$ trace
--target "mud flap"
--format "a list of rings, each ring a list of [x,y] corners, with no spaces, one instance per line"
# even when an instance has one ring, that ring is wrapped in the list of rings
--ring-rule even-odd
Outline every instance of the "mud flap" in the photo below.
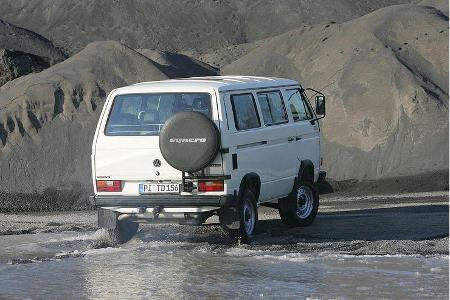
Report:
[[[98,214],[98,226],[99,228],[112,229],[116,229],[118,226],[118,215],[120,214],[112,210],[106,209],[101,209],[101,208],[97,210]]]
[[[240,227],[240,220],[238,212],[236,208],[232,207],[226,207],[228,208],[223,208],[219,210],[219,215],[221,226],[225,228],[230,230],[239,229]]]

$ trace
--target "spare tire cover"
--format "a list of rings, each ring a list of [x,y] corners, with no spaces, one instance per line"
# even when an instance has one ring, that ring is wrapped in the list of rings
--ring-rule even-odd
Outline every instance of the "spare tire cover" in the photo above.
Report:
[[[171,166],[181,171],[192,172],[200,170],[206,167],[216,156],[220,147],[220,136],[217,128],[213,121],[203,114],[198,112],[181,112],[174,115],[166,121],[159,135],[159,146],[163,157]]]

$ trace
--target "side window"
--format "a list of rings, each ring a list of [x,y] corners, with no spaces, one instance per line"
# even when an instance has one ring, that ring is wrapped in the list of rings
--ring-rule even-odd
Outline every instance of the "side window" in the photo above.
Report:
[[[253,128],[257,128],[261,126],[254,99],[252,94],[247,94],[231,95],[231,102],[233,110],[235,124],[237,130],[244,130]]]
[[[270,92],[263,92],[257,93],[258,99],[259,104],[262,112],[264,123],[267,126],[288,122],[288,120],[286,112],[281,95],[280,91],[272,91]]]
[[[299,89],[293,89],[291,90],[287,90],[286,92],[287,96],[287,100],[286,102],[290,109],[292,113],[294,121],[298,121],[309,120],[313,118],[312,112],[311,111],[304,96],[301,93]]]

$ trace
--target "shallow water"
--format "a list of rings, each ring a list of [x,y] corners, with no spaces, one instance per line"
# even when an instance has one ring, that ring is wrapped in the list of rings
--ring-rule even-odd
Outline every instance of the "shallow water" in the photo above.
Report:
[[[153,227],[149,226],[142,229],[134,239],[119,247],[107,247],[105,233],[101,231],[82,234],[73,232],[6,236],[0,237],[0,298],[61,298],[68,299],[91,298],[277,298],[390,298],[432,298],[448,299],[448,256],[357,256],[340,253],[336,251],[300,253],[288,251],[281,245],[271,245],[231,246],[222,242],[219,231],[212,229],[205,235],[202,228],[194,233],[169,226]]]

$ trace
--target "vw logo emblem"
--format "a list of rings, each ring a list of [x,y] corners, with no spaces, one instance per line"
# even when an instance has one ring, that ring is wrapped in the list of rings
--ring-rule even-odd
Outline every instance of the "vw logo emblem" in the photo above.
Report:
[[[160,167],[161,165],[161,161],[158,159],[156,159],[153,161],[153,165],[156,167]]]

